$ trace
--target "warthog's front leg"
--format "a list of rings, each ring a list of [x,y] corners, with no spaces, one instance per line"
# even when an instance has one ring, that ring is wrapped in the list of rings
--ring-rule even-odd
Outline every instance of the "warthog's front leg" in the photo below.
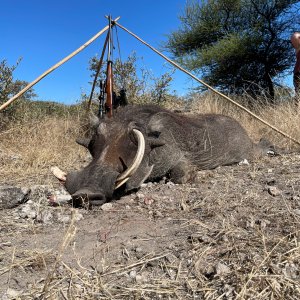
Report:
[[[169,173],[170,179],[172,181],[175,183],[182,184],[189,182],[193,182],[195,179],[196,174],[195,169],[188,161],[180,161],[177,165],[172,168]]]

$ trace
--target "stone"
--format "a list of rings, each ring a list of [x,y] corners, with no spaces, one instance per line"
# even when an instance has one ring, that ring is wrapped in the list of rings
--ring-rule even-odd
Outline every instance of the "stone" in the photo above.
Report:
[[[129,274],[130,278],[135,279],[137,275],[137,272],[134,270],[132,270],[132,272],[131,270]]]
[[[226,275],[226,274],[230,273],[230,268],[224,264],[220,262],[216,265],[215,270],[217,275],[222,276]]]
[[[33,201],[29,200],[26,204],[24,204],[19,208],[18,213],[21,218],[31,219],[35,219],[37,215],[36,209],[34,205]]]
[[[112,209],[113,209],[113,204],[109,202],[108,203],[104,203],[101,207],[102,210],[104,211],[108,211]]]
[[[31,189],[23,187],[18,187],[7,185],[3,185],[1,186],[0,187],[0,209],[10,209],[15,207],[21,204],[26,202],[28,200],[30,193]]]
[[[74,221],[76,222],[81,220],[82,218],[83,220],[83,215],[80,213],[76,212],[73,214],[69,211],[64,211],[66,212],[57,213],[57,221],[65,224],[71,222],[71,221],[74,217]]]
[[[245,159],[241,161],[237,164],[241,166],[244,165],[249,165],[249,163],[247,159]]]
[[[275,197],[280,195],[281,194],[281,190],[279,189],[275,186],[271,186],[268,188],[268,192],[270,195]]]
[[[137,194],[136,192],[136,196],[139,201],[143,200],[145,197],[145,195],[141,193],[138,192]]]
[[[294,213],[299,216],[300,216],[300,209],[294,209]]]
[[[46,224],[48,224],[52,223],[53,217],[53,215],[51,211],[47,210],[43,210],[39,212],[38,213],[36,219],[36,221]]]
[[[16,299],[20,299],[19,297],[22,293],[22,291],[20,291],[10,288],[9,287],[6,291],[6,292],[1,298],[1,300]]]

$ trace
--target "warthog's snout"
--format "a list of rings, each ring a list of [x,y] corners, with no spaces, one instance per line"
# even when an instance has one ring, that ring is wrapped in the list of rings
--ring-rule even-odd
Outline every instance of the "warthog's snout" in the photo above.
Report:
[[[94,205],[101,205],[105,203],[107,201],[105,196],[104,193],[97,191],[98,192],[94,192],[86,188],[87,189],[81,189],[72,194],[72,198],[75,204],[80,205],[87,203]]]

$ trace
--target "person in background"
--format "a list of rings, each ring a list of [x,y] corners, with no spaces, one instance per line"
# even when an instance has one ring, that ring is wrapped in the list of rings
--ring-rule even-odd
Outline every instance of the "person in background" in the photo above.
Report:
[[[291,42],[294,48],[295,48],[296,56],[296,63],[294,69],[293,84],[294,82],[295,91],[297,102],[299,102],[300,92],[300,32],[296,32],[292,34],[291,38]]]

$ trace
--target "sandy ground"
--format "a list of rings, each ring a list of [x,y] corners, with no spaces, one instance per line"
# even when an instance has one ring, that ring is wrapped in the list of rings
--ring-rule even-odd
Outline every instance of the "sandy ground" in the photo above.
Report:
[[[271,157],[246,165],[222,167],[208,171],[199,171],[196,184],[177,185],[166,181],[144,184],[140,190],[102,207],[84,208],[73,208],[69,205],[55,207],[48,204],[47,195],[62,188],[54,179],[51,186],[28,187],[25,180],[21,185],[32,189],[29,201],[14,208],[0,210],[0,299],[300,299],[300,246],[299,242],[300,218],[300,154],[292,154],[283,156]]]

